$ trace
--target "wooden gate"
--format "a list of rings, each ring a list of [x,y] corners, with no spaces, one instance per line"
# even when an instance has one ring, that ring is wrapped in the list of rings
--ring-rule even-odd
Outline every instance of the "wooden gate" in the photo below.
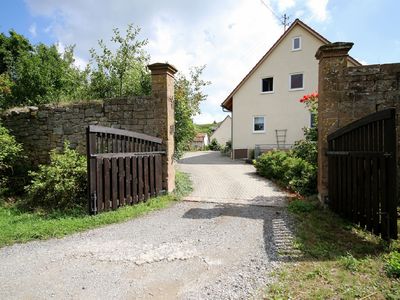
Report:
[[[104,211],[112,210],[124,205],[133,204],[146,200],[150,197],[159,195],[162,191],[162,155],[166,154],[161,149],[162,139],[134,132],[112,128],[90,125],[87,129],[87,156],[88,162],[89,210],[92,215]]]
[[[397,238],[397,171],[396,146],[395,109],[387,109],[375,113],[354,122],[336,131],[328,136],[328,187],[329,191],[328,202],[331,209],[346,218],[377,235],[381,235],[384,239]]]

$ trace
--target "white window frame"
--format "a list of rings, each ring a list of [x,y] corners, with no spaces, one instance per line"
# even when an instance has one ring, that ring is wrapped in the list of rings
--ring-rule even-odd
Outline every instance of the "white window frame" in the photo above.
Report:
[[[265,123],[265,116],[263,115],[255,115],[254,117],[253,115],[253,120],[252,129],[253,133],[265,133],[266,124]],[[264,122],[264,129],[262,130],[255,130],[255,119],[258,118],[263,118]]]
[[[289,74],[289,91],[297,91],[304,90],[305,88],[304,77],[304,73],[302,72],[296,72],[298,73],[293,73]],[[300,88],[291,88],[291,77],[294,75],[299,75],[301,74],[302,76],[302,87]]]
[[[302,40],[300,36],[295,36],[297,37],[293,37],[292,40],[292,47],[291,51],[298,51],[302,50]],[[299,48],[294,48],[295,40],[295,39],[299,39]]]
[[[274,93],[274,77],[272,76],[263,76],[260,81],[261,83],[261,94],[269,94]],[[268,91],[264,92],[263,89],[263,80],[265,79],[269,79],[267,78],[272,78],[272,84],[273,86],[272,91]]]

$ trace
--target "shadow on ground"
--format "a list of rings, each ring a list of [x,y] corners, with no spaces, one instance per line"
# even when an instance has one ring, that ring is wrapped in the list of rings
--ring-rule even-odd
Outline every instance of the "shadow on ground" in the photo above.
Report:
[[[301,256],[301,252],[293,247],[294,242],[291,227],[287,220],[288,220],[287,214],[284,209],[277,207],[267,207],[251,205],[227,204],[218,204],[211,208],[207,209],[203,208],[193,208],[187,211],[183,216],[183,218],[197,219],[211,219],[225,216],[264,220],[263,221],[263,231],[264,247],[267,255],[271,261],[278,261],[298,258]],[[265,196],[259,196],[254,199],[256,202],[258,198],[265,198]]]
[[[221,165],[225,164],[234,165],[241,165],[245,164],[245,162],[240,160],[233,160],[226,156],[223,156],[220,152],[214,151],[210,151],[206,152],[195,152],[196,155],[192,156],[188,156],[183,158],[178,161],[179,164],[187,164],[194,165],[192,164],[211,165]],[[189,155],[191,154],[190,152]]]
[[[319,261],[334,260],[346,255],[351,254],[357,257],[365,257],[379,253],[385,250],[383,246],[365,239],[351,230],[351,226],[345,227],[346,223],[336,216],[333,217],[333,221],[329,220],[323,223],[325,227],[320,226],[311,220],[309,222],[306,215],[304,218],[292,216],[283,208],[273,207],[263,207],[251,205],[225,204],[217,204],[212,208],[193,208],[185,212],[182,218],[199,219],[211,219],[225,216],[263,220],[263,233],[264,247],[267,255],[271,261]],[[296,226],[307,227],[308,234],[304,235],[301,231],[296,230]],[[312,251],[308,251],[304,247],[308,247],[314,251],[326,251],[323,253],[315,252],[315,257]],[[322,219],[326,217],[323,212],[316,210],[315,214],[320,214]],[[303,245],[302,252],[297,246],[299,241]],[[335,219],[344,224],[342,225],[335,224]]]

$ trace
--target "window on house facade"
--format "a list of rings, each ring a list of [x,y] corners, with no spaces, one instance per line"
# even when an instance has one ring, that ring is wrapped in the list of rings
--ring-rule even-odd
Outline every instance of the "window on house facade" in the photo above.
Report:
[[[265,132],[265,117],[263,116],[256,116],[254,117],[253,118],[253,132],[256,133]]]
[[[289,82],[290,90],[304,89],[303,75],[302,73],[298,73],[296,74],[291,74],[290,77]]]
[[[265,78],[262,78],[262,90],[261,88],[262,93],[268,93],[273,92],[273,77],[269,77]]]
[[[301,50],[301,38],[299,37],[294,37],[292,40],[292,51],[296,51]]]

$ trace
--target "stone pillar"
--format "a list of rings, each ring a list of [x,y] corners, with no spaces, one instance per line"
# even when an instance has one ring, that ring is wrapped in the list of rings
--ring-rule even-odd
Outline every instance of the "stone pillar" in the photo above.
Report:
[[[339,128],[338,118],[339,116],[339,106],[341,101],[346,97],[344,89],[343,77],[346,71],[348,63],[348,53],[354,43],[337,42],[321,46],[316,53],[316,57],[319,61],[318,90],[319,95],[318,102],[318,193],[320,201],[325,202],[328,192],[328,160],[326,155],[327,147],[327,136],[334,131]]]
[[[156,109],[155,114],[158,114],[160,121],[160,136],[163,140],[163,146],[166,152],[163,161],[163,188],[169,192],[173,191],[175,187],[175,174],[173,154],[174,154],[174,130],[175,126],[174,109],[174,75],[177,71],[177,69],[171,65],[166,63],[155,63],[148,66],[151,71],[152,85],[152,93],[153,97],[159,100],[160,109]]]

